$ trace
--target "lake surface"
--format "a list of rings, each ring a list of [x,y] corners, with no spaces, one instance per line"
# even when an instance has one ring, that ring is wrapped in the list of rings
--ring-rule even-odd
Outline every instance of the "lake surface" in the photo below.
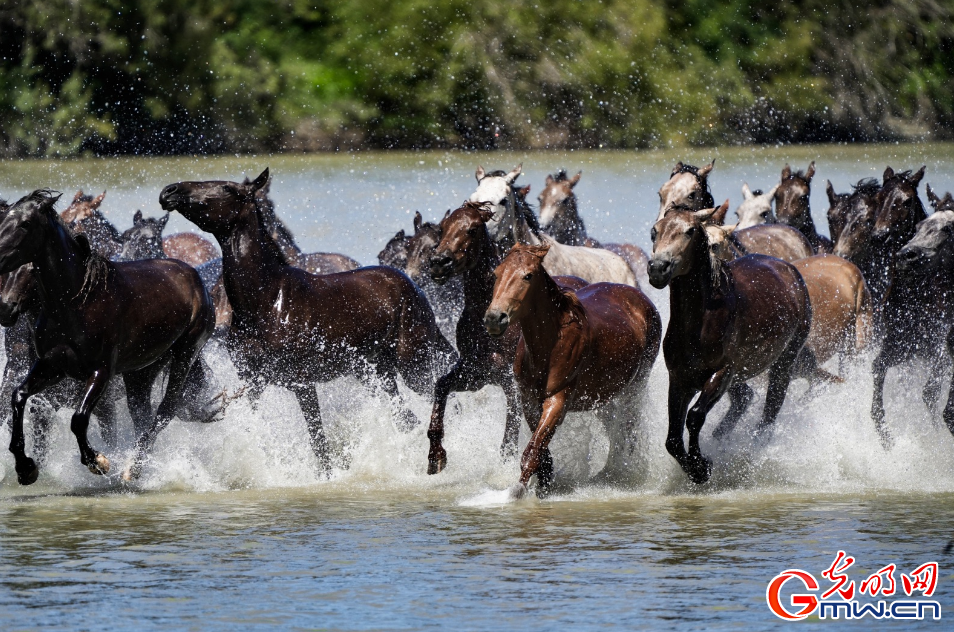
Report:
[[[765,383],[754,383],[759,396],[731,441],[715,442],[710,433],[727,404],[716,406],[702,435],[702,450],[716,462],[710,485],[693,487],[665,451],[667,378],[661,357],[654,369],[633,482],[610,489],[588,483],[606,456],[606,437],[591,415],[570,416],[553,441],[559,491],[551,499],[510,502],[505,491],[519,470],[497,454],[504,423],[504,397],[496,387],[451,398],[446,421],[447,471],[426,476],[427,440],[423,426],[405,434],[393,427],[387,403],[349,379],[318,386],[323,415],[340,467],[325,481],[308,447],[301,412],[289,393],[270,387],[257,408],[240,398],[217,425],[172,424],[160,437],[141,480],[126,488],[114,476],[94,477],[80,464],[66,410],[60,411],[50,458],[33,487],[18,487],[10,453],[0,451],[0,629],[412,629],[446,627],[465,629],[764,629],[777,627],[764,599],[767,582],[787,568],[805,569],[819,579],[841,549],[858,560],[847,574],[858,583],[888,563],[907,573],[926,561],[941,564],[936,598],[945,610],[954,606],[954,556],[944,551],[954,535],[954,437],[920,400],[928,368],[917,365],[890,372],[886,390],[887,417],[897,442],[889,453],[881,448],[868,413],[871,400],[870,355],[843,367],[848,382],[809,393],[804,381],[795,382],[773,432],[757,440],[751,436],[763,402]],[[130,226],[135,209],[157,216],[160,188],[176,180],[253,177],[268,165],[277,208],[305,249],[345,252],[368,264],[398,228],[410,229],[415,209],[433,221],[471,194],[476,166],[508,169],[522,161],[535,199],[547,172],[584,170],[577,190],[589,233],[602,240],[632,241],[645,247],[658,204],[656,192],[678,158],[697,164],[717,159],[710,181],[716,201],[741,202],[741,184],[770,189],[785,161],[800,169],[818,161],[811,203],[819,228],[825,231],[825,178],[840,192],[862,177],[880,177],[887,163],[900,170],[928,165],[926,181],[939,191],[954,190],[954,145],[920,145],[747,148],[674,152],[426,153],[0,162],[0,196],[14,199],[38,187],[108,192],[102,209],[121,229]],[[218,381],[232,391],[241,385],[221,347],[207,350]],[[121,463],[134,438],[126,416],[123,447],[110,458]],[[429,401],[411,394],[412,409],[421,420],[429,417]],[[667,322],[668,294],[649,290]],[[905,622],[904,628],[942,629],[943,621]],[[166,232],[192,229],[175,214]],[[900,624],[867,621],[865,629]],[[95,422],[90,439],[100,445]]]

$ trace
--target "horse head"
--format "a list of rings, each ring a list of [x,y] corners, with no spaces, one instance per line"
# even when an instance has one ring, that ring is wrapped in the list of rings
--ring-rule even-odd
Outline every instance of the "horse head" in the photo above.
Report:
[[[404,229],[401,229],[388,241],[383,249],[378,253],[377,257],[380,265],[391,267],[401,270],[406,269],[408,257],[408,244],[411,238],[406,236]]]
[[[40,255],[51,224],[62,224],[54,208],[61,194],[42,188],[22,198],[10,207],[0,223],[0,274],[7,274],[27,263],[32,262]]]
[[[742,187],[743,201],[735,211],[738,218],[737,228],[742,229],[762,224],[775,223],[776,219],[772,212],[772,203],[779,185],[764,193],[760,190],[751,191],[746,182]]]
[[[440,224],[440,240],[435,248],[430,261],[431,278],[438,283],[443,283],[453,275],[476,267],[479,258],[492,243],[486,226],[493,218],[493,213],[490,209],[490,204],[465,202],[461,207],[444,217]]]
[[[36,283],[32,264],[25,264],[6,276],[0,286],[0,326],[11,327],[15,325],[20,315],[37,305],[38,297]]]
[[[266,168],[260,175],[248,184],[223,181],[187,181],[168,185],[161,192],[159,202],[163,210],[178,212],[201,229],[218,237],[227,235],[244,212],[256,208],[256,193],[268,183],[270,171]]]
[[[943,270],[951,270],[954,265],[954,209],[938,211],[918,224],[913,238],[899,250],[897,257],[898,271],[928,274]]]
[[[441,239],[441,229],[439,225],[429,222],[424,222],[420,213],[416,211],[413,225],[415,230],[414,234],[409,240],[407,246],[407,257],[406,272],[411,279],[420,285],[429,276],[431,260],[437,246]]]
[[[669,179],[659,190],[660,205],[657,220],[662,219],[668,209],[680,206],[695,210],[713,207],[714,203],[707,179],[713,168],[715,160],[702,167],[697,167],[679,162],[675,166]]]
[[[800,230],[812,223],[810,204],[811,181],[815,173],[815,164],[813,160],[805,171],[793,171],[787,163],[784,167],[781,174],[781,182],[775,189],[775,196],[776,214],[779,222]]]
[[[567,225],[579,220],[576,197],[573,190],[580,180],[582,172],[578,172],[575,176],[568,178],[566,170],[562,169],[554,176],[548,175],[543,189],[538,197],[539,205],[539,218],[542,229],[548,232],[555,225]]]
[[[517,178],[522,172],[522,163],[508,173],[499,170],[486,173],[482,166],[477,168],[476,175],[478,186],[474,193],[469,197],[468,201],[478,203],[487,203],[494,215],[487,225],[488,231],[494,241],[500,243],[512,236],[516,217],[516,202],[513,185]]]
[[[71,225],[93,217],[101,205],[106,195],[106,191],[95,197],[84,193],[81,188],[76,194],[68,207],[61,213],[61,217],[67,224]]]
[[[841,200],[838,208],[834,210],[840,213],[841,228],[836,232],[833,225],[833,234],[838,234],[833,253],[858,265],[868,257],[871,251],[871,239],[878,208],[877,200],[881,187],[877,180],[869,178],[859,181],[853,188],[853,192],[845,199]]]
[[[653,244],[652,256],[648,267],[650,283],[659,290],[666,287],[674,278],[685,275],[702,263],[699,259],[703,257],[709,257],[709,239],[705,228],[712,217],[718,213],[725,213],[728,207],[728,199],[721,206],[697,211],[678,207],[669,209],[659,221],[652,227],[651,236]]]
[[[495,281],[492,300],[485,314],[484,323],[487,330],[493,336],[499,337],[505,333],[511,321],[520,320],[523,310],[527,308],[529,302],[525,300],[532,290],[538,287],[548,276],[543,267],[543,261],[550,247],[547,243],[540,246],[528,246],[519,244],[514,246],[494,271]]]
[[[141,210],[136,210],[133,227],[123,232],[121,237],[123,246],[118,258],[119,261],[128,261],[166,257],[162,246],[162,233],[169,219],[169,213],[159,218],[144,218]]]
[[[878,192],[877,201],[878,208],[871,237],[882,243],[900,246],[907,242],[914,234],[917,224],[927,217],[926,213],[917,193],[917,187],[926,172],[924,166],[913,174],[909,171],[895,173],[890,166],[885,169],[881,190]]]

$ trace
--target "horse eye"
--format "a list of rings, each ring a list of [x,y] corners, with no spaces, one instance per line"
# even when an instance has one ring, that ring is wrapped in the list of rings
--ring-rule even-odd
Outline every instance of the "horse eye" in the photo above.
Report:
[[[691,193],[687,196],[691,199],[695,198],[696,194],[696,193],[694,190],[693,192],[689,192]]]
[[[761,217],[766,218],[769,212],[770,211],[764,211],[761,213]]]
[[[687,237],[688,236],[692,236],[695,232],[696,228],[693,226],[694,227],[690,227],[686,232]]]
[[[524,276],[524,280],[526,281],[530,281],[532,278],[532,273],[529,273]]]
[[[477,234],[477,229],[475,228],[470,228],[471,229],[468,229],[467,233],[472,236]]]
[[[651,241],[655,242],[657,237],[657,230],[654,226],[651,230],[650,238],[651,236]]]
[[[498,204],[501,205],[502,205],[506,204],[507,200],[507,198],[505,197],[500,200]]]

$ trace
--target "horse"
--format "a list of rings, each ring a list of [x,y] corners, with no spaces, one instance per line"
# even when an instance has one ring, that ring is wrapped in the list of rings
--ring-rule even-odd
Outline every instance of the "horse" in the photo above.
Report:
[[[884,382],[888,369],[915,358],[922,358],[931,363],[930,376],[922,391],[922,400],[932,413],[936,410],[941,392],[943,374],[949,368],[954,341],[951,326],[954,315],[954,241],[950,238],[954,225],[954,210],[941,210],[917,223],[915,234],[898,251],[895,257],[896,265],[884,306],[881,350],[873,362],[874,390],[871,413],[881,441],[887,449],[891,444],[891,437],[885,419],[883,400]],[[954,404],[950,397],[942,415],[948,427],[954,433]],[[914,214],[914,204],[909,203],[908,213]],[[899,193],[886,193],[886,200]]]
[[[954,211],[954,197],[949,191],[942,197],[938,197],[929,184],[926,187],[926,191],[929,201],[936,212],[941,211]]]
[[[169,213],[160,218],[144,218],[141,210],[136,210],[133,226],[121,234],[122,248],[120,252],[113,260],[120,261],[131,261],[147,259],[167,258],[163,245],[162,233],[169,218]]]
[[[36,463],[25,454],[23,415],[28,398],[69,377],[87,382],[81,401],[71,420],[71,428],[77,439],[82,463],[97,475],[109,472],[109,460],[90,446],[87,438],[88,418],[115,375],[123,375],[131,414],[135,421],[151,410],[151,389],[157,372],[169,361],[169,378],[165,395],[149,428],[138,437],[132,461],[122,475],[126,481],[138,475],[146,452],[179,409],[192,365],[213,328],[212,304],[195,271],[181,262],[165,260],[113,263],[92,251],[85,235],[74,236],[54,209],[59,196],[41,189],[19,200],[0,223],[0,275],[32,262],[42,301],[42,310],[33,335],[38,359],[12,397],[13,420],[10,449],[15,458],[18,481],[25,486],[34,483],[39,473]]]
[[[61,213],[61,217],[76,234],[85,234],[92,248],[109,259],[118,255],[122,248],[122,240],[119,232],[99,209],[106,195],[105,191],[98,196],[94,197],[79,190],[68,207]]]
[[[671,207],[684,207],[698,210],[715,207],[714,202],[708,183],[708,177],[714,167],[715,159],[707,165],[700,167],[677,162],[671,173],[669,180],[663,184],[659,191],[660,205],[657,221],[661,219]]]
[[[515,455],[519,432],[520,418],[519,402],[512,368],[520,332],[520,327],[512,327],[505,336],[489,337],[482,321],[493,297],[494,270],[500,262],[501,256],[486,227],[492,217],[487,205],[466,201],[461,207],[448,214],[439,224],[440,240],[433,252],[429,266],[430,275],[436,283],[443,284],[456,277],[460,278],[464,304],[456,329],[456,342],[460,357],[451,369],[437,381],[434,391],[434,401],[428,433],[430,444],[428,459],[428,474],[437,474],[446,467],[447,455],[441,443],[444,435],[444,417],[447,399],[451,392],[476,391],[491,383],[503,388],[507,403],[505,431],[501,446],[501,455],[505,458]],[[584,280],[572,277],[557,277],[557,282],[568,288],[577,289],[587,284]]]
[[[544,496],[550,491],[553,480],[553,461],[548,445],[567,412],[604,409],[615,400],[634,395],[637,409],[659,348],[662,329],[659,315],[654,305],[638,288],[612,283],[591,284],[574,291],[563,288],[548,274],[543,264],[549,245],[528,246],[516,245],[496,268],[492,300],[484,318],[484,325],[491,336],[504,336],[511,322],[521,326],[521,334],[513,366],[526,418],[533,434],[521,458],[521,472],[512,496],[523,496],[532,476],[537,475],[538,495]],[[610,453],[604,473],[609,480],[625,473],[626,463],[634,448],[632,443],[637,412],[632,411],[622,420],[603,417],[610,440]]]
[[[627,262],[637,278],[638,282],[643,282],[646,278],[646,268],[648,257],[643,249],[636,245],[625,243],[601,243],[587,235],[583,221],[578,210],[578,201],[573,189],[580,180],[582,172],[577,173],[574,177],[568,178],[565,170],[561,169],[555,176],[548,175],[543,190],[538,198],[540,205],[540,220],[542,230],[562,244],[598,248],[602,248],[618,255]]]
[[[669,376],[669,430],[665,447],[696,485],[709,481],[713,465],[700,451],[699,436],[707,414],[727,390],[732,404],[715,433],[722,437],[733,429],[751,401],[751,392],[745,381],[768,370],[769,386],[759,431],[773,425],[784,401],[796,359],[809,335],[812,317],[809,293],[798,271],[790,263],[762,255],[749,255],[727,263],[710,254],[705,224],[719,209],[714,208],[697,211],[671,209],[654,226],[651,234],[654,246],[649,268],[650,283],[658,289],[670,286],[670,322],[662,345]],[[687,453],[682,434],[688,426],[689,448]],[[689,403],[700,390],[701,394],[690,410]]]
[[[383,249],[378,253],[377,258],[380,265],[394,268],[402,271],[406,269],[408,258],[408,246],[411,238],[407,236],[404,229],[401,229],[388,241]]]
[[[481,166],[477,169],[478,189],[468,198],[471,202],[488,204],[494,216],[488,223],[488,230],[501,252],[505,252],[516,243],[523,242],[535,245],[550,244],[546,263],[548,272],[552,275],[563,276],[575,276],[590,282],[614,282],[637,286],[635,274],[627,262],[617,254],[601,248],[591,248],[562,245],[548,235],[541,233],[535,215],[527,204],[518,205],[512,184],[523,168],[519,165],[508,174],[501,171],[486,173]]]
[[[829,232],[833,247],[834,253],[834,247],[847,220],[850,211],[849,200],[852,194],[846,193],[836,193],[830,180],[826,180],[826,192],[829,202],[829,209],[827,212],[827,219],[829,226]]]
[[[269,180],[268,168],[248,184],[221,181],[181,182],[165,186],[159,198],[162,209],[180,213],[200,229],[213,234],[223,251],[223,284],[232,308],[232,322],[225,341],[242,378],[251,383],[251,396],[255,401],[268,383],[288,388],[296,395],[307,424],[309,443],[323,469],[328,470],[330,462],[315,384],[350,374],[370,383],[373,377],[390,398],[401,428],[412,427],[417,421],[398,391],[397,374],[414,392],[430,394],[434,382],[453,358],[453,350],[441,334],[425,296],[403,273],[387,267],[367,267],[335,274],[316,275],[290,265],[266,228],[258,192]]]
[[[220,257],[218,250],[209,240],[197,234],[190,232],[182,232],[165,237],[162,242],[162,248],[167,258],[181,260],[193,267],[197,267]]]
[[[808,240],[816,254],[833,253],[833,247],[832,240],[818,233],[810,209],[810,203],[811,181],[815,173],[815,164],[813,160],[805,171],[793,171],[787,163],[781,173],[781,183],[777,186],[775,194],[776,214],[779,222],[799,230]]]
[[[776,224],[776,219],[772,211],[772,204],[778,185],[765,193],[760,190],[752,191],[746,182],[742,186],[743,201],[735,212],[738,219],[736,227],[742,229],[764,224]]]

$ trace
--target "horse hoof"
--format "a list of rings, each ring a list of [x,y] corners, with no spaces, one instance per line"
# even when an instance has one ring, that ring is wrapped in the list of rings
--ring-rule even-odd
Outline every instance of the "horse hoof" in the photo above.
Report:
[[[37,479],[39,474],[39,470],[34,460],[30,458],[26,458],[24,462],[24,467],[16,467],[18,483],[25,486],[33,484]]]
[[[121,478],[123,482],[128,483],[134,480],[139,478],[140,474],[140,467],[135,465],[131,465],[122,473]]]
[[[698,485],[702,485],[707,483],[710,480],[712,467],[711,462],[707,459],[702,459],[701,464],[687,472],[692,482]]]
[[[98,475],[105,475],[109,472],[110,464],[107,458],[102,454],[97,453],[93,463],[88,464],[88,468],[91,473]]]
[[[427,473],[430,475],[434,475],[443,471],[446,467],[447,462],[446,453],[441,449],[440,452],[436,457],[429,457],[429,460]]]
[[[511,487],[509,491],[509,495],[511,500],[517,500],[521,499],[526,496],[528,490],[525,484],[519,482]]]

